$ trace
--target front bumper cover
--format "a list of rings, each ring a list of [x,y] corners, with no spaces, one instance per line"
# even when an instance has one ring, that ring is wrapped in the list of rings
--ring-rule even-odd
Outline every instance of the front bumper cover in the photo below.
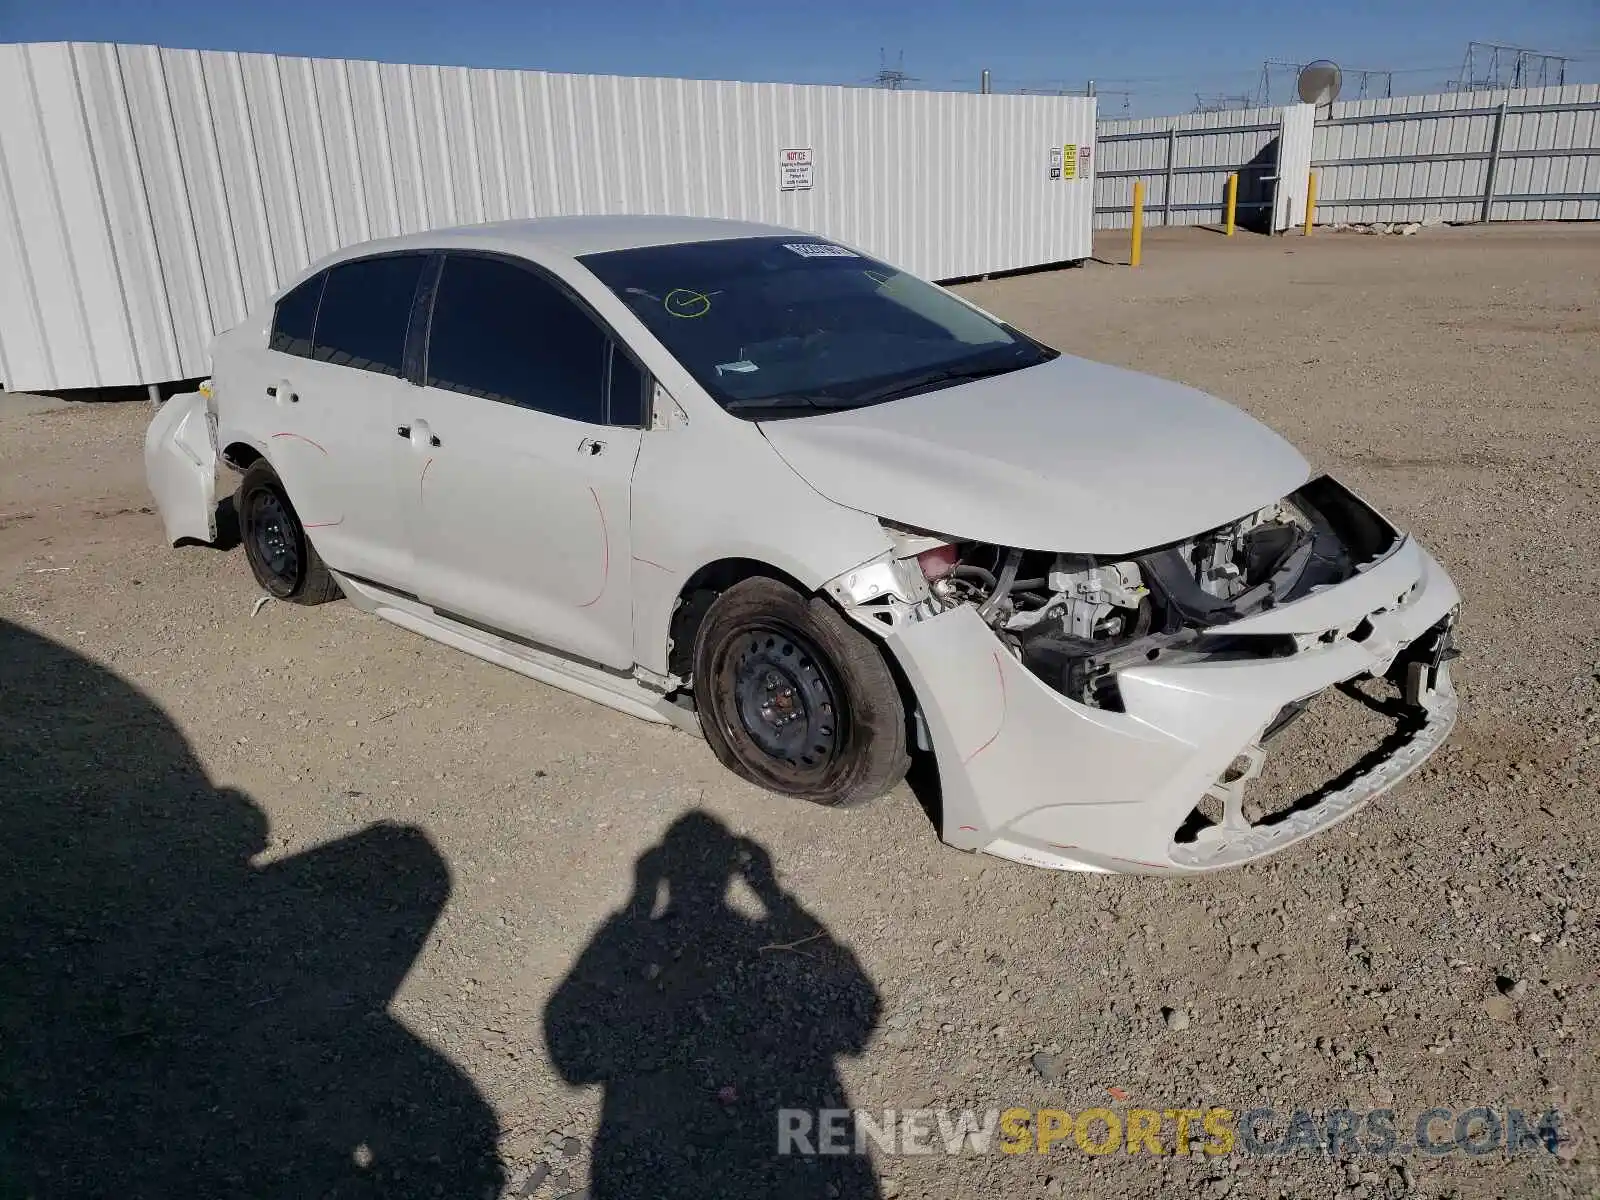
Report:
[[[1128,872],[1196,872],[1236,865],[1276,852],[1352,814],[1405,777],[1443,743],[1455,721],[1458,704],[1445,662],[1411,674],[1411,708],[1402,731],[1369,754],[1359,772],[1306,807],[1272,823],[1248,824],[1241,816],[1237,792],[1260,768],[1262,734],[1284,708],[1348,680],[1385,674],[1406,649],[1450,622],[1461,598],[1442,567],[1409,537],[1384,558],[1343,583],[1227,627],[1227,632],[1309,635],[1297,652],[1286,657],[1141,666],[1119,674],[1124,713],[1084,707],[1052,690],[1007,652],[971,606],[923,620],[899,622],[886,640],[914,688],[939,763],[943,839],[952,845],[1047,868]],[[1206,793],[1224,800],[1225,820],[1191,842],[1178,842],[1177,833]],[[1244,780],[1222,782],[1241,754],[1254,765]]]

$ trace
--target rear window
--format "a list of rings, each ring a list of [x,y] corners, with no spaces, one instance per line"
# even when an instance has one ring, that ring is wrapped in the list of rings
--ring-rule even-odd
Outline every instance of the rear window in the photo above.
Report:
[[[383,256],[334,266],[328,273],[315,324],[313,358],[335,364],[395,376],[400,376],[411,308],[426,256],[408,254]]]

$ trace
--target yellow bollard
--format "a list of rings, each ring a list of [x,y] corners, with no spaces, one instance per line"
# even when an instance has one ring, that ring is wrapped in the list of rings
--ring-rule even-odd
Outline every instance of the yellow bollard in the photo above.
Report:
[[[1230,237],[1234,235],[1237,198],[1238,174],[1233,172],[1228,176],[1226,192],[1226,225],[1225,234]]]
[[[1304,229],[1304,235],[1308,237],[1312,234],[1316,204],[1317,188],[1317,176],[1314,171],[1308,174],[1308,188],[1306,202]]]
[[[1136,180],[1133,185],[1132,236],[1130,267],[1140,266],[1142,254],[1142,232],[1144,197],[1144,182]]]

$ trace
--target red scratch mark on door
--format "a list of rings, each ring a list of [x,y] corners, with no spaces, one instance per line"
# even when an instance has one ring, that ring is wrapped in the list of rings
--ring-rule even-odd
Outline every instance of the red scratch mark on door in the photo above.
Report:
[[[632,561],[672,574],[673,569],[648,559],[637,556],[633,556]]]
[[[582,608],[591,607],[599,601],[606,589],[609,577],[609,535],[603,507],[595,489],[591,486],[589,490],[599,516],[601,527],[603,559],[603,573],[600,589],[592,599],[578,606]]]
[[[342,525],[344,518],[342,517],[335,521],[302,525],[305,530],[334,527]]]
[[[964,765],[968,764],[992,745],[1002,731],[1007,711],[1007,697],[1004,673],[998,650],[993,656],[999,682],[1000,694],[1000,718],[995,731],[990,737],[962,760]]]
[[[423,494],[423,489],[428,471],[434,461],[433,457],[429,457],[425,463],[419,478],[419,503],[421,502]]]
[[[289,438],[295,439],[303,441],[317,449],[325,455],[329,455],[324,447],[317,442],[310,438],[300,434],[292,432],[278,432],[271,435],[272,439]]]

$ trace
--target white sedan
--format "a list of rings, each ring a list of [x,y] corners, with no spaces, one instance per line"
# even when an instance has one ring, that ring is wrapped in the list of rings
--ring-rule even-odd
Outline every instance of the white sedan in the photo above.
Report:
[[[148,431],[146,465],[170,541],[216,541],[216,458],[242,475],[235,500],[245,552],[259,585],[278,599],[312,605],[336,598],[475,655],[648,720],[698,728],[729,769],[775,793],[832,806],[864,801],[894,787],[919,749],[937,764],[940,834],[951,845],[1061,870],[1186,872],[1225,867],[1272,853],[1342,818],[1404,777],[1446,738],[1458,710],[1447,667],[1459,594],[1432,556],[1264,426],[1222,401],[1183,386],[1061,354],[946,291],[824,237],[736,221],[627,216],[530,220],[451,229],[354,246],[325,259],[215,342],[209,386],[166,403]],[[1245,799],[1276,732],[1320,692],[1355,679],[1389,687],[1396,729],[1353,770],[1297,804],[1266,806]]]

